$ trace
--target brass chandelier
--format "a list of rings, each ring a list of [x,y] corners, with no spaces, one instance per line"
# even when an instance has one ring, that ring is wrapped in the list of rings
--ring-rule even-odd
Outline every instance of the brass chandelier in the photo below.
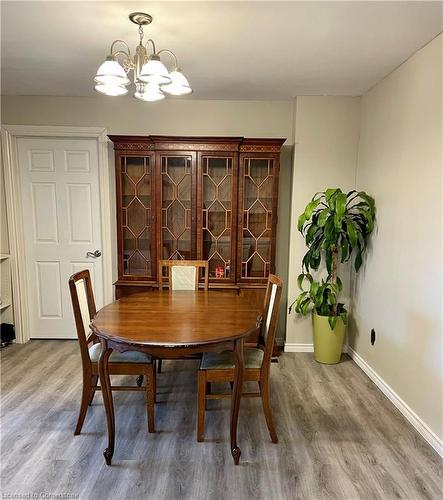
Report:
[[[96,91],[109,96],[120,96],[128,93],[128,86],[132,83],[128,76],[132,70],[135,87],[134,97],[144,101],[157,101],[165,98],[165,94],[177,96],[188,94],[192,92],[188,81],[178,66],[177,58],[173,52],[167,49],[157,51],[154,41],[150,39],[143,43],[144,34],[142,26],[149,25],[152,21],[152,17],[148,14],[140,12],[129,13],[129,20],[138,25],[139,43],[135,50],[136,54],[132,55],[128,44],[122,40],[115,40],[111,45],[110,52],[105,61],[98,69],[94,79]],[[174,66],[170,72],[160,59],[160,54],[167,54],[172,58]],[[148,45],[152,51],[148,54]],[[116,50],[119,45],[124,47]]]

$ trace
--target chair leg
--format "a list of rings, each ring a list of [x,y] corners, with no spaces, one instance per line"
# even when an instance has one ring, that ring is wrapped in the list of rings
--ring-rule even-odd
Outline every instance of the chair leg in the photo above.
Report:
[[[206,382],[206,395],[212,394],[211,393],[211,382]],[[208,408],[208,401],[205,397],[205,410],[209,409]]]
[[[157,403],[157,366],[155,361],[154,360],[152,367],[153,365],[153,375],[154,393],[154,403]]]
[[[146,388],[147,410],[148,432],[153,434],[155,431],[154,407],[155,391],[155,387],[154,376],[155,369],[154,364],[147,365],[146,380]]]
[[[205,416],[206,394],[206,375],[204,370],[199,370],[197,378],[198,378],[197,397],[197,442],[204,442],[204,430]]]
[[[80,409],[78,418],[75,430],[74,435],[80,434],[88,408],[89,402],[91,399],[91,391],[93,390],[93,386],[92,382],[94,376],[92,376],[87,379],[83,378],[82,396]]]
[[[144,376],[143,375],[139,375],[136,380],[137,386],[140,387],[142,386]]]
[[[162,359],[158,359],[157,361],[158,367],[158,372],[160,375],[162,368]]]
[[[264,413],[268,429],[271,439],[272,443],[278,443],[278,438],[275,429],[272,417],[270,403],[269,379],[259,382],[261,396]]]
[[[98,375],[93,375],[92,378],[91,382],[92,384],[90,400],[89,401],[88,406],[91,406],[96,391],[95,387],[97,386],[98,378],[99,378]]]

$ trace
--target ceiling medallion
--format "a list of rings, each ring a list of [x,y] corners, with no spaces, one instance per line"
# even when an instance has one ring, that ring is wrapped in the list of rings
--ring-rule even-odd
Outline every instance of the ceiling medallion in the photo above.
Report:
[[[188,81],[178,66],[177,58],[173,52],[167,49],[157,50],[154,42],[151,38],[143,45],[144,32],[142,27],[152,22],[152,17],[148,14],[140,12],[129,13],[129,19],[139,26],[139,43],[135,50],[136,54],[132,55],[128,44],[122,40],[115,40],[111,45],[110,52],[105,61],[98,69],[94,79],[96,91],[109,96],[118,96],[127,94],[131,81],[128,77],[129,73],[133,71],[133,82],[135,86],[134,97],[144,101],[157,101],[165,98],[165,94],[177,96],[188,94],[192,92]],[[160,59],[160,54],[167,54],[172,57],[174,64],[173,68],[170,72]],[[124,47],[119,50],[114,49],[119,45]],[[153,52],[148,53],[148,44]]]

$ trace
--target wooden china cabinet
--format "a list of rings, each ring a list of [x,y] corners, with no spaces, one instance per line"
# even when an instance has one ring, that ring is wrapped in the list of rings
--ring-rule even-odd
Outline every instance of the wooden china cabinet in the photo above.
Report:
[[[286,139],[254,139],[226,137],[111,136],[115,151],[117,213],[118,261],[118,280],[115,284],[117,298],[158,286],[158,259],[195,259],[209,261],[209,288],[223,288],[250,295],[252,299],[262,302],[268,274],[275,271],[275,248],[277,217],[277,201],[280,149]]]

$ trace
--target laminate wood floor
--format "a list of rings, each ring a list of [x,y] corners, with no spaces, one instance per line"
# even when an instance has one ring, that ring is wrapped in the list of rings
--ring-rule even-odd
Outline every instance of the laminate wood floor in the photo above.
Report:
[[[81,436],[73,436],[81,395],[81,366],[77,341],[33,341],[25,345],[14,345],[3,350],[1,357],[1,498],[158,499],[315,499],[443,499],[442,461],[358,367],[349,358],[337,366],[324,366],[314,362],[311,354],[285,354],[271,368],[272,405],[280,442],[274,445],[270,442],[259,399],[242,399],[239,426],[239,442],[242,450],[241,465],[234,467],[229,450],[229,400],[210,401],[206,419],[206,443],[197,443],[195,439],[196,395],[196,361],[167,361],[158,379],[159,402],[156,406],[156,434],[147,434],[144,393],[114,393],[117,435],[113,466],[105,466],[102,454],[106,441],[106,427],[100,392],[89,410]],[[127,383],[132,383],[131,377],[125,377]]]

